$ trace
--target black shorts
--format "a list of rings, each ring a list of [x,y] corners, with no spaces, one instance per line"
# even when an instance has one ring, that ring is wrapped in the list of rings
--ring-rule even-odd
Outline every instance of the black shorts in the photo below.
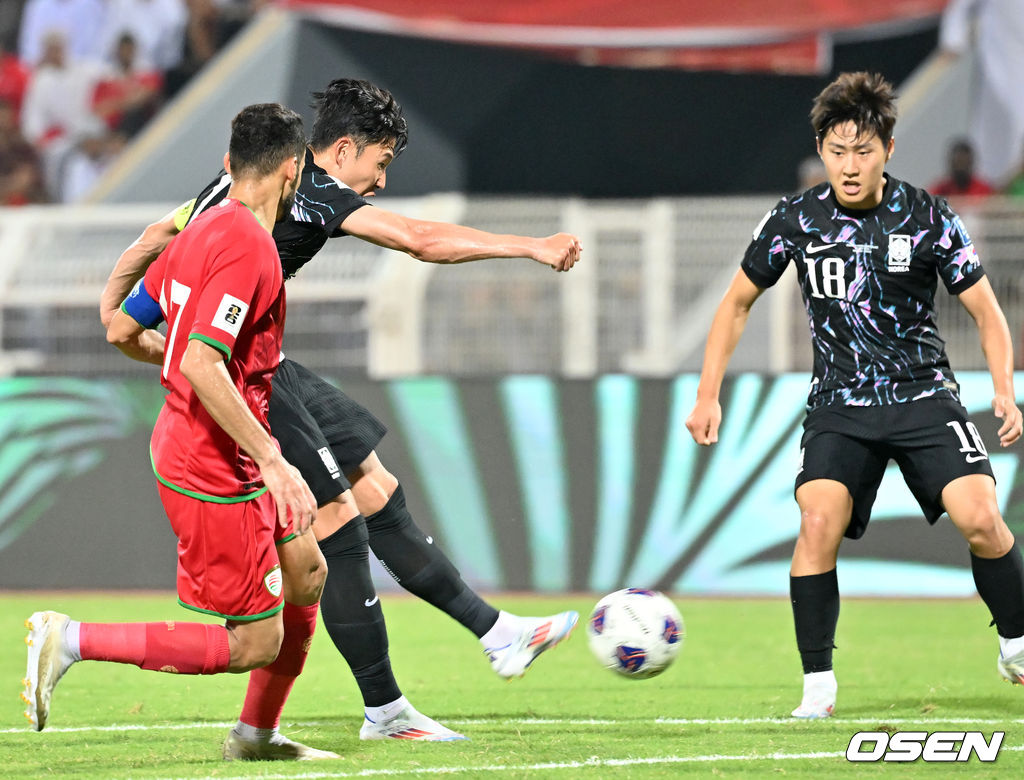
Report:
[[[889,460],[894,459],[929,523],[934,524],[945,510],[941,501],[942,490],[950,481],[966,475],[985,474],[995,478],[981,437],[962,405],[950,400],[926,399],[907,403],[864,407],[828,406],[813,410],[806,417],[801,445],[801,463],[796,480],[796,487],[815,479],[829,479],[844,483],[853,499],[853,514],[846,536],[855,540],[864,534],[879,485]]]
[[[268,418],[272,433],[279,442],[285,459],[297,468],[311,488],[319,506],[325,505],[350,487],[346,474],[362,463],[375,448],[386,433],[386,427],[366,409],[335,387],[294,361],[283,358],[273,379]]]

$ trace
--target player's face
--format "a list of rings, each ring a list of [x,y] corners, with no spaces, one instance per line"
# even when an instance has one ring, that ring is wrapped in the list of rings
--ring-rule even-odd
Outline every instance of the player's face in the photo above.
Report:
[[[343,162],[340,178],[358,194],[367,197],[374,195],[377,190],[385,189],[386,181],[386,169],[394,158],[394,154],[390,145],[385,143],[378,143],[365,145],[357,154],[347,156]]]
[[[894,143],[891,138],[887,145],[874,133],[858,135],[856,124],[852,121],[833,126],[819,143],[818,150],[826,168],[827,176],[838,202],[844,207],[858,209],[872,208],[880,203],[884,192],[884,166],[893,152]]]

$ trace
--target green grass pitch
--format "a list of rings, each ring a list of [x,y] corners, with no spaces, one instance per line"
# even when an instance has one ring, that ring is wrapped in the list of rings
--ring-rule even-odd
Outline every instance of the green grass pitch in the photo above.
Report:
[[[416,777],[441,773],[470,778],[533,778],[844,777],[897,773],[931,777],[1018,777],[1024,775],[1024,689],[1001,682],[995,670],[997,642],[981,601],[845,601],[837,637],[836,670],[840,685],[836,717],[824,722],[797,722],[786,717],[799,700],[801,677],[787,600],[675,599],[686,621],[687,639],[678,661],[660,677],[632,682],[601,669],[589,654],[582,625],[568,641],[541,657],[524,678],[506,682],[493,675],[475,639],[463,628],[423,603],[406,597],[384,595],[393,666],[404,692],[419,709],[471,738],[458,743],[359,742],[362,706],[354,681],[322,628],[283,716],[282,731],[295,739],[342,754],[341,761],[286,764],[223,762],[219,745],[242,705],[245,676],[181,677],[110,664],[82,663],[72,668],[56,690],[49,726],[42,734],[30,731],[18,696],[25,663],[23,620],[33,611],[53,608],[84,620],[192,620],[170,594],[7,594],[0,596],[0,667],[8,704],[0,710],[0,776],[7,778],[245,778]],[[1006,732],[997,762],[984,764],[974,756],[968,764],[904,763],[850,764],[844,756],[852,734],[865,730]],[[496,595],[491,602],[522,614],[545,614],[569,607],[587,615],[597,596],[536,597]]]

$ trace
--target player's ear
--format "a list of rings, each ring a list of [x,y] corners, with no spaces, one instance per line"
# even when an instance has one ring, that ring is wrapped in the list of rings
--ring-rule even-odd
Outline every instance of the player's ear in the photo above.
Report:
[[[354,153],[356,146],[354,140],[348,136],[342,136],[335,141],[334,149],[336,160],[340,167],[346,158]]]
[[[282,164],[282,171],[289,186],[291,186],[297,179],[300,167],[298,156],[293,156],[286,159]]]
[[[895,138],[891,137],[888,142],[886,150],[886,163],[893,156],[894,150]]]
[[[226,172],[230,175],[230,160],[229,153],[226,152],[223,158],[223,167]]]

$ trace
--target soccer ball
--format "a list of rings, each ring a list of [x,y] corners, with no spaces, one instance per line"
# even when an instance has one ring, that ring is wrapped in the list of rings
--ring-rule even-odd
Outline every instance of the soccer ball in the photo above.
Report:
[[[601,665],[628,678],[635,679],[649,678],[661,673],[672,663],[681,649],[685,635],[682,617],[672,601],[661,592],[636,588],[629,588],[614,592],[602,598],[595,606],[587,624],[589,647]]]

